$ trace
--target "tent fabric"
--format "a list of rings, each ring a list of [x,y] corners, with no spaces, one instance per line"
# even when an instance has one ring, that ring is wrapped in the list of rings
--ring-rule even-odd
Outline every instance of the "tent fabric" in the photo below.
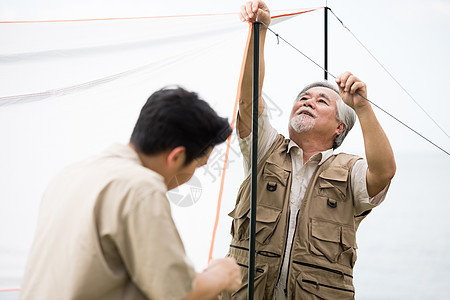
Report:
[[[32,241],[41,196],[49,180],[65,165],[101,151],[114,141],[126,143],[140,109],[148,96],[156,90],[165,86],[179,85],[197,92],[221,115],[232,121],[236,113],[236,90],[248,26],[240,22],[237,15],[233,14],[198,15],[134,18],[0,22],[0,32],[3,42],[0,51],[0,125],[0,139],[5,146],[0,151],[1,162],[0,187],[2,191],[0,217],[0,290],[4,291],[18,288],[26,260],[27,253]],[[239,171],[241,163],[236,137],[232,136],[227,143],[215,148],[207,166],[197,171],[192,181],[167,194],[173,205],[173,213],[189,255],[198,271],[206,266],[210,258],[225,256],[229,237],[226,213],[233,204],[239,182],[243,180],[241,172],[234,170],[232,176],[224,177],[231,165]],[[278,20],[286,20],[305,10],[289,10],[289,17],[279,16]],[[12,142],[20,138],[21,146]],[[220,199],[227,199],[222,206]]]

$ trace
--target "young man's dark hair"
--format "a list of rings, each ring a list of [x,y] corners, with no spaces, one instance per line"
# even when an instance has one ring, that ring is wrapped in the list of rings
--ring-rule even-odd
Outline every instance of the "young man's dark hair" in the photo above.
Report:
[[[232,131],[227,119],[219,117],[215,111],[204,100],[200,99],[196,93],[187,91],[180,87],[175,88],[164,88],[152,94],[143,107],[131,136],[130,141],[138,152],[148,155],[156,154],[166,150],[181,146],[186,147],[186,158],[185,165],[189,164],[192,160],[204,155],[209,148],[225,141]]]

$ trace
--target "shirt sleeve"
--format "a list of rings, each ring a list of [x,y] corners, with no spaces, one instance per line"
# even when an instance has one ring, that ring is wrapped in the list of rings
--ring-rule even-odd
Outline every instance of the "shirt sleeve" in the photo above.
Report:
[[[369,197],[367,189],[366,178],[367,170],[368,166],[366,160],[360,158],[353,167],[351,176],[352,188],[355,203],[356,213],[360,214],[377,206],[383,202],[385,198],[390,185],[388,184],[383,190],[373,197]]]
[[[270,123],[265,104],[263,114],[258,118],[258,148],[257,159],[258,163],[267,152],[277,138],[278,132],[272,127]],[[241,151],[243,155],[244,167],[246,177],[249,174],[251,166],[251,156],[252,138],[252,134],[250,134],[244,138],[240,138],[239,131],[239,121],[236,126],[237,130],[237,134]]]
[[[192,290],[196,273],[185,253],[184,247],[171,215],[170,205],[163,191],[155,191],[150,194],[143,195],[140,200],[126,215],[122,241],[119,245],[124,262],[133,281],[149,299],[181,299],[187,296]]]

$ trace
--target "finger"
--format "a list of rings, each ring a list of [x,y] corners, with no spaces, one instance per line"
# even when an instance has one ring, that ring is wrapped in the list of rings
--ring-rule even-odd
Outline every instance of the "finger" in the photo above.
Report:
[[[242,283],[240,277],[239,279],[235,279],[230,283],[229,287],[229,291],[232,292],[236,291],[237,290],[241,287]]]
[[[337,81],[340,96],[343,97],[344,93],[345,93],[344,89],[345,88],[341,86],[341,81],[339,81],[338,83]]]
[[[246,5],[242,5],[241,7],[241,11],[240,13],[243,19],[243,21],[247,21],[251,18],[248,15],[246,7]]]
[[[226,290],[230,292],[233,292],[237,290],[241,287],[242,284],[240,272],[239,273],[239,274],[231,277],[227,285]]]
[[[335,82],[336,82],[339,87],[341,82],[342,82],[344,74],[340,74],[335,78]]]
[[[267,6],[263,1],[257,1],[259,0],[255,1],[254,0],[252,8],[255,13],[259,10],[267,11],[269,10]]]
[[[246,8],[245,5],[242,5],[240,11],[239,16],[241,21],[246,21],[248,18],[248,16],[246,12]]]
[[[364,91],[365,85],[363,82],[359,81],[358,81],[354,83],[351,87],[350,93],[353,94],[355,94],[357,92],[362,91],[360,92]]]
[[[344,88],[346,84],[347,79],[353,74],[347,71],[342,74],[338,76],[340,83],[340,85],[339,86]]]
[[[254,14],[252,7],[252,2],[250,1],[249,0],[246,4],[246,10],[247,14],[251,20],[253,18]]]
[[[258,10],[258,8],[260,8],[263,3],[259,1],[253,1],[252,6],[252,10],[255,14]]]
[[[344,91],[346,92],[350,92],[353,84],[358,81],[360,80],[355,76],[354,75],[350,75],[347,79],[345,83],[345,86]]]
[[[247,4],[245,4],[241,6],[241,13],[245,20],[248,21],[250,20],[250,16],[249,16],[247,8]]]
[[[233,257],[228,256],[224,258],[226,259],[224,260],[227,260],[231,262],[237,266],[237,262],[235,258]]]

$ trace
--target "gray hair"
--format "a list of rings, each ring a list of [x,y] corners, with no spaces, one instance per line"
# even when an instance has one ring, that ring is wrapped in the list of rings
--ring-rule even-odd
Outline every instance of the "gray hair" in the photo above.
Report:
[[[356,115],[353,109],[343,102],[340,96],[336,102],[337,110],[336,117],[340,122],[344,123],[345,127],[344,131],[340,135],[336,136],[336,137],[333,143],[333,149],[338,148],[342,143],[349,132],[352,128],[356,120]],[[329,82],[325,81],[320,81],[318,82],[314,82],[305,86],[302,90],[297,96],[295,101],[297,102],[304,93],[310,89],[316,87],[323,87],[331,89],[339,95],[339,91],[337,87]]]

